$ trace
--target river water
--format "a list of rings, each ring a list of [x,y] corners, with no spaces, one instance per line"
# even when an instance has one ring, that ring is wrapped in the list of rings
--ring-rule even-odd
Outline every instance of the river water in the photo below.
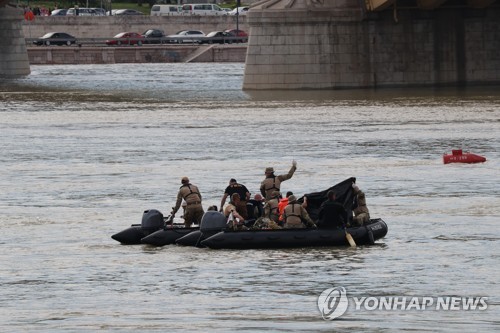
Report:
[[[0,329],[6,332],[84,332],[247,331],[358,332],[465,331],[490,332],[499,330],[500,170],[500,90],[496,87],[436,89],[391,89],[346,91],[242,92],[243,64],[88,65],[84,66],[33,66],[30,77],[0,83],[0,231],[0,282]],[[203,194],[205,207],[218,204],[229,179],[234,177],[256,194],[266,166],[274,166],[278,174],[287,172],[293,160],[297,160],[298,172],[281,187],[298,195],[324,189],[353,175],[366,194],[371,216],[384,218],[390,228],[387,236],[372,247],[234,251],[177,247],[122,246],[109,236],[141,220],[144,209],[157,208],[167,215],[173,207],[181,176],[189,176]],[[384,309],[355,308],[351,297],[401,297],[486,297],[488,307],[484,310]],[[323,320],[316,301],[325,289],[344,286],[350,299],[348,312],[333,321]],[[458,147],[487,157],[487,163],[443,165],[442,154]]]

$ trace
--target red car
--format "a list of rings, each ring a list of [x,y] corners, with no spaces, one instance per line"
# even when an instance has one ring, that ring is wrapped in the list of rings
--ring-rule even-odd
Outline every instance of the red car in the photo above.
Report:
[[[227,29],[229,30],[225,30],[225,32],[230,34],[236,37],[242,37],[241,39],[235,40],[236,43],[240,43],[238,42],[244,43],[248,42],[248,35],[245,31],[237,29]]]
[[[107,46],[108,45],[136,45],[141,46],[144,42],[145,38],[141,34],[134,32],[121,32],[115,36],[111,39],[106,41]]]

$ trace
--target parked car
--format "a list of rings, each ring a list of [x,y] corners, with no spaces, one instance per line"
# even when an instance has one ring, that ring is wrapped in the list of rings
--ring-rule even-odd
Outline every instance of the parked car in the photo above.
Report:
[[[249,9],[249,7],[239,7],[235,8],[229,12],[227,13],[230,15],[246,15]]]
[[[201,43],[201,38],[198,37],[204,37],[205,35],[202,31],[196,30],[183,30],[185,31],[180,31],[175,34],[167,36],[167,43]]]
[[[119,9],[115,11],[113,15],[119,16],[122,15],[143,15],[145,14],[141,12],[133,9]]]
[[[228,12],[224,10],[216,4],[203,3],[201,4],[185,4],[182,6],[182,10],[183,14],[196,15],[228,15]]]
[[[152,6],[151,9],[150,15],[153,16],[163,16],[182,15],[182,6],[174,5],[166,5],[158,4]]]
[[[54,9],[56,10],[52,10],[51,15],[52,16],[66,16],[66,14],[68,10],[66,9]]]
[[[69,46],[76,43],[76,38],[73,36],[67,33],[61,32],[49,32],[33,42],[33,44],[38,45],[67,45]]]
[[[236,37],[241,37],[241,39],[238,39],[234,42],[239,43],[244,43],[248,42],[248,35],[245,31],[237,29],[227,29],[229,30],[225,30],[225,32],[229,33]]]
[[[106,10],[102,8],[90,8],[94,10],[97,16],[106,16]]]
[[[221,31],[215,31],[208,33],[201,41],[201,43],[212,44],[218,43],[221,44],[227,43],[230,44],[234,42],[234,38],[235,36],[229,33]]]
[[[83,8],[69,8],[66,13],[66,16],[99,16],[95,9],[91,8],[85,8],[81,7]]]
[[[136,45],[141,46],[144,42],[144,38],[141,34],[134,32],[121,32],[113,37],[113,39],[107,40],[106,39],[106,44],[109,45]]]
[[[142,33],[142,35],[144,38],[144,43],[153,44],[159,44],[166,43],[165,36],[163,30],[157,29],[149,29]]]

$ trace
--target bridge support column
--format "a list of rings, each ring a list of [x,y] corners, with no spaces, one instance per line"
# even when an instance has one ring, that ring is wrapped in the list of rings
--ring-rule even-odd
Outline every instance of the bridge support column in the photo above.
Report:
[[[5,8],[0,7],[0,40],[2,44],[0,48],[0,77],[6,78],[23,76],[30,74],[30,66],[22,26],[23,15],[21,10],[15,8],[3,7]]]
[[[343,86],[370,85],[371,77],[363,72],[354,74],[350,65],[351,57],[353,62],[364,64],[363,59],[366,55],[358,53],[357,37],[362,34],[354,35],[359,32],[363,14],[356,1],[354,8],[341,3],[346,7],[338,8],[325,7],[319,4],[318,8],[301,6],[306,1],[297,1],[293,3],[300,8],[289,8],[285,5],[271,1],[250,10],[247,16],[247,23],[250,28],[250,37],[247,53],[243,89],[247,90],[284,89],[329,89]],[[353,45],[355,50],[350,49],[345,45]],[[267,3],[271,8],[266,7]]]
[[[498,84],[500,80],[500,8],[490,7],[469,12],[459,8],[445,8],[434,11],[425,11],[410,9],[387,10],[375,13],[363,13],[358,1],[350,0],[265,0],[252,8],[246,16],[250,31],[243,85],[243,90],[255,90],[332,89],[423,86],[457,86],[475,84]]]

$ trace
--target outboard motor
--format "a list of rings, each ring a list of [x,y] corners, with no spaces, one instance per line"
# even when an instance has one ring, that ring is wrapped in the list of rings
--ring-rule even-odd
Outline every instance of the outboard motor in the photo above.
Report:
[[[215,211],[208,211],[204,213],[204,214],[201,221],[200,230],[203,233],[209,232],[220,231],[226,228],[227,219],[226,218],[222,213]]]
[[[164,225],[164,221],[163,214],[159,211],[155,209],[152,209],[144,211],[142,219],[141,227],[143,230],[150,231],[154,231],[159,229],[163,227]]]

